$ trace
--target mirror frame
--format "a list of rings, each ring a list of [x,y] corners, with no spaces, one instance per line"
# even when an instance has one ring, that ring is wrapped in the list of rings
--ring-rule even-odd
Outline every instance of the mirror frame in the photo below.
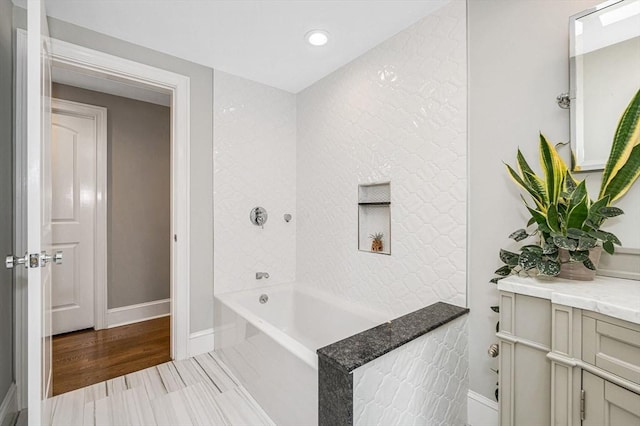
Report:
[[[597,12],[624,1],[625,0],[610,0],[582,11],[569,17],[569,62],[570,73],[569,77],[570,87],[569,95],[571,103],[570,108],[570,131],[572,155],[571,158],[571,168],[572,172],[588,172],[592,171],[603,170],[607,159],[585,162],[584,160],[585,150],[583,138],[579,133],[584,131],[584,129],[578,129],[577,123],[579,115],[577,104],[578,66],[576,58],[573,54],[575,51],[575,35],[576,23],[579,19]],[[579,135],[582,142],[578,143]]]

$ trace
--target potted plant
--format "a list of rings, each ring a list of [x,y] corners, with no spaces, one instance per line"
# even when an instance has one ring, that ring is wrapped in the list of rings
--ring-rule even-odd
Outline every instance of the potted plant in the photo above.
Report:
[[[381,252],[383,249],[383,234],[384,233],[380,232],[378,233],[374,233],[368,237],[372,239],[371,250],[373,252]]]
[[[500,259],[506,264],[494,272],[499,276],[491,280],[495,282],[512,274],[555,276],[577,279],[593,279],[601,249],[613,255],[615,245],[621,245],[620,240],[613,234],[602,229],[604,222],[609,218],[621,215],[624,211],[611,205],[623,196],[640,176],[640,89],[632,99],[619,121],[608,159],[602,174],[602,184],[597,198],[592,200],[587,191],[586,183],[575,179],[553,145],[541,134],[539,149],[542,175],[535,173],[518,149],[517,156],[517,170],[506,164],[508,174],[532,199],[531,205],[523,198],[526,208],[531,215],[526,228],[516,230],[509,237],[519,242],[532,237],[536,238],[535,243],[523,245],[518,253],[500,249]]]

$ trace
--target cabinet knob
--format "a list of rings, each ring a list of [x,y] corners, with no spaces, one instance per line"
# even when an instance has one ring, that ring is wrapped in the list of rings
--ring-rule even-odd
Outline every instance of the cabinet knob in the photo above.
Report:
[[[499,345],[497,344],[493,344],[489,346],[488,351],[488,355],[493,358],[497,357],[499,354]]]

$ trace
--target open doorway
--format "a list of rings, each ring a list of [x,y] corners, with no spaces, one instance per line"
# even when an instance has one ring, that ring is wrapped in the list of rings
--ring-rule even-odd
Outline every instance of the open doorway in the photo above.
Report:
[[[189,299],[190,277],[189,263],[190,231],[190,189],[189,172],[190,142],[189,77],[162,69],[51,38],[51,56],[54,65],[94,77],[122,83],[127,87],[127,95],[139,89],[146,89],[169,96],[171,116],[171,191],[170,195],[171,215],[171,229],[169,240],[171,253],[170,304],[170,317],[164,317],[170,324],[170,353],[173,360],[181,360],[187,358],[189,351]],[[26,77],[27,37],[25,30],[17,29],[16,45],[15,152],[15,253],[25,253],[27,245],[27,185],[28,180],[26,135],[27,131]],[[31,346],[37,347],[29,338],[27,331],[31,316],[28,309],[27,286],[27,269],[19,268],[15,271],[16,287],[15,301],[16,311],[15,333],[16,339],[16,384],[18,391],[18,404],[21,409],[27,407],[28,357]],[[52,334],[50,318],[51,310],[47,305],[52,300],[48,297],[43,302],[43,317],[48,319],[43,325],[43,335],[48,339]],[[48,372],[51,361],[51,353],[47,344],[35,358],[42,358],[42,364]],[[47,187],[41,183],[41,193],[45,196]]]
[[[54,249],[63,252],[64,263],[54,270],[52,281],[52,366],[54,395],[66,392],[156,365],[170,360],[171,196],[171,100],[169,95],[139,88],[54,66],[52,94],[52,228]]]

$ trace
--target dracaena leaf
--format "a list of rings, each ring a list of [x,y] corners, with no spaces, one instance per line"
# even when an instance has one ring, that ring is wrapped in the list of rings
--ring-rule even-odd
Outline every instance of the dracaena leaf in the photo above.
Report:
[[[499,305],[495,305],[490,307],[493,312],[498,313],[500,312]]]
[[[640,149],[636,149],[640,144],[640,90],[638,90],[625,110],[618,123],[612,144],[609,157],[603,171],[600,196],[611,195],[611,201],[614,201],[625,193],[637,178],[640,173]],[[618,177],[619,172],[626,167],[627,167],[622,176]],[[635,149],[637,155],[631,159],[632,153]],[[615,178],[618,178],[618,182],[612,183]]]

